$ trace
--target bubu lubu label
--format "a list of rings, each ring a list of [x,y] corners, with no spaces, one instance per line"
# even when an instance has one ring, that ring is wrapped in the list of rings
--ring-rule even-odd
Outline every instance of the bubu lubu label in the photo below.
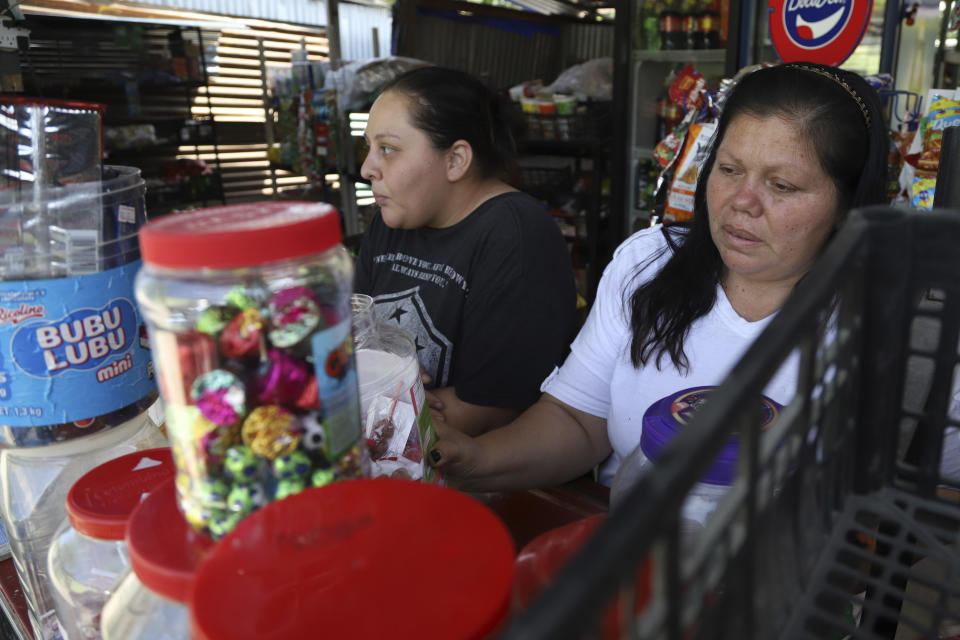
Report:
[[[108,271],[72,278],[10,282],[0,282],[0,423],[18,427],[39,426],[79,421],[109,413],[139,400],[156,388],[145,330],[134,301],[133,288],[135,275],[141,264],[137,261]]]

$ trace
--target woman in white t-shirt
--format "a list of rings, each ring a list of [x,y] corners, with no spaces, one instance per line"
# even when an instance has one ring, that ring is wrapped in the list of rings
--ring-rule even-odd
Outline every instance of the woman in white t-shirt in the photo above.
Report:
[[[593,307],[563,366],[545,379],[540,400],[505,427],[472,439],[436,419],[441,438],[428,455],[450,485],[470,491],[494,491],[553,485],[575,478],[600,464],[600,481],[609,485],[621,460],[639,444],[643,412],[654,402],[689,387],[718,385],[778,310],[818,256],[850,208],[885,202],[887,134],[876,91],[856,74],[805,62],[764,68],[745,75],[731,90],[718,122],[717,133],[697,187],[694,219],[688,228],[658,226],[637,232],[620,245],[604,272]],[[763,393],[782,403],[793,394],[796,372],[775,376]]]

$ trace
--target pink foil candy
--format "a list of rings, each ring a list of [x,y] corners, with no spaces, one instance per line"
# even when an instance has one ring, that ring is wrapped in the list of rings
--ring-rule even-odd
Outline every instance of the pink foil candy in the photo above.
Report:
[[[294,405],[304,392],[310,377],[309,365],[304,361],[294,357],[278,349],[271,349],[266,360],[262,363],[260,371],[254,383],[254,395],[258,404],[289,405]]]

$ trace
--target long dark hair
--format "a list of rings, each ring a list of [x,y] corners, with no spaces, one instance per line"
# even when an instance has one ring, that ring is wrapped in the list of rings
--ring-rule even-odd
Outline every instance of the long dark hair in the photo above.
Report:
[[[637,369],[653,360],[659,370],[663,356],[668,356],[678,370],[689,370],[689,363],[683,350],[684,342],[694,321],[708,313],[714,306],[724,265],[710,234],[706,195],[706,183],[715,162],[717,152],[731,121],[741,114],[759,117],[777,116],[797,124],[799,134],[809,140],[824,171],[834,182],[838,196],[838,214],[844,217],[849,209],[884,202],[886,187],[887,130],[877,92],[858,74],[810,63],[796,63],[763,68],[746,74],[731,90],[724,104],[710,152],[700,173],[695,195],[694,216],[690,225],[662,228],[672,255],[658,274],[630,294],[631,325],[632,330],[631,361]],[[638,276],[647,266],[640,265]]]
[[[500,174],[510,167],[516,154],[516,145],[505,99],[488,88],[477,78],[462,71],[436,66],[424,66],[402,73],[383,87],[381,93],[396,92],[406,96],[410,102],[412,123],[426,134],[436,149],[445,150],[458,140],[464,140],[471,145],[475,162],[483,178]]]

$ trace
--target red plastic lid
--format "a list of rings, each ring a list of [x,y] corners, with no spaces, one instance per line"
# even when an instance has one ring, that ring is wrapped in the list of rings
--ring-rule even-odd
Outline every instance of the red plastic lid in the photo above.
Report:
[[[148,222],[139,232],[139,242],[145,263],[167,268],[233,268],[257,265],[319,253],[341,242],[340,213],[329,204],[310,202],[283,202],[267,201],[205,208],[165,216]]]
[[[126,538],[131,567],[143,585],[153,592],[169,599],[186,603],[196,568],[214,543],[212,539],[193,530],[183,517],[177,502],[175,482],[171,479],[150,493],[131,515],[128,524]]]
[[[192,640],[260,640],[325,637],[358,640],[420,640],[434,636],[450,640],[477,640],[488,637],[508,615],[514,560],[514,545],[504,525],[489,508],[469,496],[447,488],[415,482],[380,478],[355,480],[309,489],[256,510],[218,543],[197,572],[190,601]]]
[[[106,540],[120,540],[124,537],[126,525],[132,511],[146,495],[164,482],[174,477],[176,471],[170,447],[162,447],[128,454],[99,465],[79,478],[69,490],[66,500],[67,515],[72,526],[77,532],[89,537]]]

